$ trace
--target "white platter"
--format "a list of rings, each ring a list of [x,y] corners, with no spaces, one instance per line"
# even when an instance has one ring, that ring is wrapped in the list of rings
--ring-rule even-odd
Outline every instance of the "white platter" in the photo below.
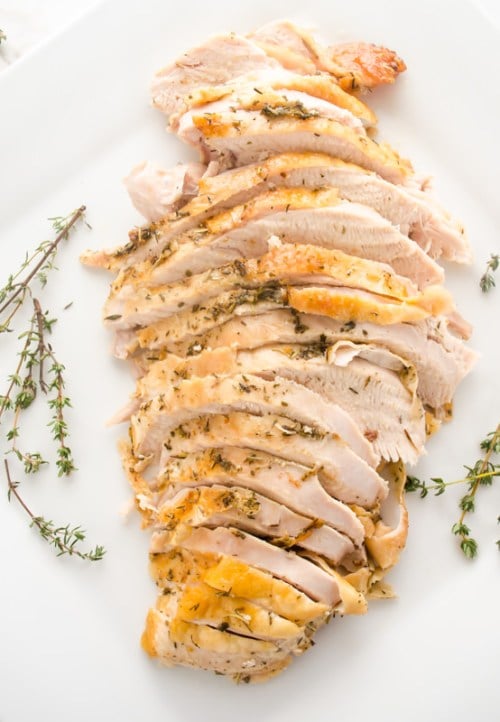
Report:
[[[361,0],[353,3],[290,0],[175,4],[157,0],[110,0],[0,77],[0,155],[1,281],[49,231],[46,219],[87,203],[92,232],[82,228],[65,246],[43,299],[60,320],[54,332],[54,347],[67,368],[68,388],[74,407],[71,412],[72,446],[80,469],[72,480],[60,480],[49,470],[23,483],[24,494],[32,507],[56,520],[83,523],[91,543],[104,543],[109,553],[96,565],[54,556],[29,528],[18,506],[7,504],[4,481],[0,473],[0,722],[139,720],[226,722],[333,720],[344,721],[493,720],[499,709],[500,587],[497,516],[500,511],[500,486],[485,490],[471,523],[480,543],[480,556],[472,563],[462,558],[449,531],[456,518],[460,488],[434,499],[410,498],[411,527],[407,549],[390,579],[398,594],[397,600],[373,603],[366,617],[337,620],[317,636],[317,645],[280,677],[264,685],[237,686],[213,674],[157,667],[138,647],[144,616],[156,593],[147,573],[147,535],[141,532],[135,515],[125,522],[119,511],[130,495],[114,447],[122,430],[105,430],[104,422],[124,401],[133,385],[126,370],[108,354],[109,339],[98,321],[108,279],[80,267],[77,256],[86,246],[98,247],[123,241],[130,226],[139,223],[120,182],[131,166],[147,157],[168,165],[188,156],[181,144],[163,133],[163,119],[148,106],[148,84],[153,71],[208,35],[229,30],[246,31],[276,17],[287,17],[319,28],[326,40],[361,39],[382,43],[399,50],[410,68],[394,87],[372,94],[383,137],[413,159],[417,170],[435,175],[439,197],[466,223],[477,259],[472,269],[450,269],[448,285],[457,294],[459,308],[475,326],[473,344],[483,357],[457,392],[454,421],[428,444],[428,456],[416,469],[421,476],[461,477],[462,465],[476,460],[478,441],[499,422],[500,394],[498,317],[500,288],[484,297],[477,284],[490,252],[499,252],[500,202],[500,147],[498,143],[500,46],[497,31],[467,1],[421,0],[417,3]],[[31,414],[25,444],[45,450],[45,415]],[[10,372],[15,351],[12,337],[0,349],[0,380]]]

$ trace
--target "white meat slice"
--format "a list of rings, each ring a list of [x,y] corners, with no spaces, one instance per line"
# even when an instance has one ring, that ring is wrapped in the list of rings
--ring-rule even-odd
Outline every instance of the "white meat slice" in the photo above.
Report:
[[[425,440],[425,416],[421,401],[416,397],[417,376],[414,368],[402,359],[383,348],[364,344],[339,341],[333,346],[320,342],[304,345],[275,345],[248,351],[238,351],[225,347],[203,351],[199,355],[185,359],[169,355],[165,360],[153,363],[145,377],[138,382],[136,393],[139,399],[143,401],[182,378],[215,374],[219,376],[247,373],[271,379],[288,378],[311,389],[345,409],[353,419],[363,434],[372,443],[376,454],[388,461],[402,460],[414,464],[423,452]]]
[[[191,453],[182,458],[176,459],[172,458],[164,468],[161,484],[167,484],[166,488],[158,492],[157,505],[161,506],[164,500],[183,488],[209,484],[225,485],[231,487],[237,478],[238,485],[263,495],[289,508],[312,518],[320,518],[327,524],[353,540],[354,544],[359,547],[363,544],[364,530],[357,517],[348,506],[331,497],[322,486],[314,469],[291,463],[263,452],[228,446]]]
[[[311,97],[319,99],[348,111],[354,116],[360,120],[364,127],[371,128],[376,127],[377,119],[375,113],[360,99],[346,91],[326,74],[300,74],[283,68],[275,69],[259,70],[242,75],[235,79],[220,85],[199,86],[184,97],[182,105],[176,114],[170,115],[169,119],[171,127],[176,127],[177,119],[185,112],[225,98],[238,98],[242,92],[254,91],[258,94],[273,91],[289,97],[289,93],[303,93]]]
[[[477,359],[477,354],[449,332],[445,318],[430,318],[417,324],[396,324],[392,326],[382,326],[370,323],[344,323],[325,317],[310,315],[301,315],[299,331],[296,316],[289,310],[284,309],[241,318],[237,317],[225,323],[203,336],[178,336],[170,340],[169,349],[180,354],[201,352],[204,348],[227,346],[239,349],[251,349],[275,343],[277,338],[283,343],[312,343],[320,341],[330,343],[346,339],[356,342],[368,342],[383,346],[402,358],[408,360],[417,370],[419,396],[425,404],[437,409],[451,401],[459,383],[472,368]]]
[[[371,207],[397,227],[404,234],[409,233],[419,245],[434,256],[464,262],[470,259],[470,249],[461,225],[449,217],[427,192],[392,184],[360,167],[320,153],[283,153],[256,164],[235,169],[210,177],[206,176],[199,181],[199,195],[182,208],[182,217],[171,215],[155,226],[154,233],[147,238],[134,231],[129,246],[116,251],[87,253],[81,258],[86,264],[113,267],[128,266],[148,256],[157,257],[174,245],[172,239],[194,227],[209,216],[219,213],[222,209],[245,203],[265,191],[278,187],[299,187],[315,189],[327,186],[337,188],[341,198]],[[430,283],[443,276],[439,266],[421,255],[420,262],[427,265]],[[135,279],[135,270],[133,265],[130,272]],[[161,186],[155,195],[163,193]]]
[[[334,564],[340,564],[347,555],[352,555],[351,560],[355,558],[359,565],[367,560],[363,553],[354,554],[355,550],[353,542],[345,536],[324,523],[321,518],[312,519],[297,513],[263,495],[248,490],[239,486],[237,477],[234,485],[229,488],[217,485],[208,486],[200,485],[194,489],[182,489],[173,496],[163,500],[158,509],[158,525],[163,526],[170,530],[180,523],[186,523],[193,527],[206,526],[213,528],[221,526],[231,526],[258,536],[269,538],[277,545],[286,549],[296,546],[319,554]]]
[[[260,673],[271,674],[285,668],[292,658],[290,648],[281,649],[275,642],[238,635],[206,625],[200,625],[179,620],[172,622],[165,613],[157,609],[149,609],[145,629],[142,639],[142,646],[149,655],[157,658],[166,666],[179,665],[214,671],[219,674],[234,675],[236,679],[245,679],[249,681],[251,677]],[[307,649],[306,635],[293,643],[294,654],[299,654],[301,649]]]
[[[195,216],[205,210],[212,202],[217,208],[247,202],[250,198],[266,189],[283,186],[315,188],[329,186],[337,188],[341,198],[369,206],[400,228],[402,232],[415,236],[420,245],[435,254],[451,259],[454,255],[470,257],[470,250],[465,239],[463,226],[449,216],[428,191],[424,192],[416,188],[389,183],[376,174],[356,165],[322,153],[280,153],[261,162],[226,171],[211,177],[204,177],[200,182],[200,194],[184,209]],[[434,248],[442,248],[441,253],[435,253]],[[447,251],[449,245],[453,250]]]
[[[327,74],[318,74],[316,68],[311,66],[309,75],[304,67],[291,67],[292,72],[264,52],[255,43],[234,34],[228,37],[214,37],[201,46],[190,50],[173,64],[156,73],[151,88],[153,105],[168,116],[188,110],[191,106],[219,98],[222,89],[225,96],[231,89],[271,83],[275,89],[305,91],[353,111],[368,124],[374,125],[376,121],[374,113],[358,99],[351,95]],[[347,89],[351,91],[352,82]],[[342,76],[346,70],[341,69]]]
[[[297,209],[292,208],[249,221],[244,225],[220,234],[205,233],[200,238],[177,245],[165,259],[148,268],[144,280],[138,273],[134,280],[139,285],[167,284],[184,279],[186,275],[195,274],[238,260],[258,257],[269,251],[269,238],[278,236],[283,242],[305,245],[315,245],[330,249],[337,249],[349,254],[390,265],[395,272],[412,280],[421,288],[444,281],[444,271],[424,253],[421,248],[375,211],[361,204],[343,201],[337,205],[323,208]]]
[[[193,553],[180,546],[174,546],[159,554],[150,554],[151,563],[150,568],[151,574],[158,588],[173,590],[181,588],[190,594],[200,583],[214,591],[220,601],[220,610],[229,613],[233,604],[239,600],[244,600],[291,622],[300,627],[314,625],[326,620],[329,613],[329,606],[313,601],[307,596],[290,585],[266,572],[259,570],[244,563],[231,556]],[[285,634],[282,638],[290,636]]]
[[[200,351],[206,343],[197,337],[211,333],[234,316],[247,317],[258,315],[271,310],[289,307],[294,318],[296,334],[301,334],[305,329],[299,311],[313,312],[344,324],[372,323],[378,325],[397,325],[403,323],[416,323],[434,314],[449,310],[450,295],[435,287],[429,287],[420,298],[399,301],[385,296],[352,289],[332,286],[278,287],[270,285],[254,289],[243,289],[221,293],[219,296],[158,321],[152,313],[148,314],[153,323],[141,329],[137,329],[136,338],[123,348],[123,344],[118,345],[125,358],[140,347],[154,352],[166,350],[191,355]],[[120,321],[121,316],[117,314],[111,321]],[[141,318],[148,318],[144,312]]]
[[[288,289],[272,286],[255,289],[244,289],[222,293],[215,298],[169,317],[138,330],[132,331],[116,331],[119,339],[116,345],[116,355],[120,358],[126,358],[139,348],[150,350],[149,356],[155,357],[156,351],[170,350],[191,355],[201,350],[197,337],[209,333],[234,316],[245,317],[256,315],[279,308],[288,308]],[[295,312],[296,326],[300,328],[300,318]]]
[[[473,255],[463,224],[451,217],[431,194],[429,190],[424,191],[409,184],[406,189],[408,194],[422,212],[422,220],[414,225],[411,232],[412,237],[429,256],[434,259],[441,259],[458,263],[471,264]]]
[[[225,206],[234,196],[244,202],[267,189],[284,186],[314,188],[329,186],[337,188],[340,197],[374,210],[398,228],[402,234],[410,235],[431,257],[462,262],[470,261],[471,251],[462,225],[450,217],[428,192],[391,184],[373,173],[356,166],[322,154],[296,154],[290,153],[270,158],[262,163],[228,171],[217,176],[203,179],[200,184],[200,196],[193,201],[192,206],[198,206],[198,212],[202,211],[208,196],[215,207]],[[152,185],[148,176],[145,192],[160,196],[164,191],[164,185],[159,176]],[[437,265],[427,260],[429,268],[434,270],[434,278],[429,282],[436,282],[443,272]],[[378,229],[377,216],[365,216],[354,221],[361,222],[366,233],[365,221],[370,221]],[[140,186],[141,176],[134,181]]]
[[[213,530],[204,528],[175,530],[173,533],[161,531],[154,533],[151,542],[151,549],[153,553],[161,552],[173,544],[181,543],[184,548],[194,552],[229,555],[257,568],[268,572],[294,586],[316,601],[322,602],[332,607],[339,603],[341,598],[335,578],[307,560],[290,551],[286,551],[260,539],[236,529],[219,527]]]
[[[157,601],[157,609],[164,611],[172,618],[197,625],[205,625],[256,639],[265,639],[276,642],[280,647],[288,641],[297,640],[304,632],[304,627],[254,603],[241,597],[230,595],[223,595],[202,581],[196,582],[191,580],[189,584],[179,585],[167,583]],[[205,570],[200,568],[201,576]]]
[[[411,165],[386,144],[379,144],[334,120],[322,117],[312,117],[300,120],[296,118],[269,118],[261,112],[237,110],[229,112],[184,116],[179,127],[179,138],[199,148],[203,159],[217,160],[229,168],[264,160],[273,154],[285,152],[322,152],[376,172],[382,177],[393,182],[400,183],[413,173]]]
[[[319,433],[309,426],[292,421],[284,415],[270,414],[260,417],[238,411],[233,411],[224,415],[213,415],[195,419],[184,424],[180,430],[174,429],[164,441],[158,472],[160,476],[172,459],[184,454],[200,451],[209,448],[220,448],[226,446],[236,446],[266,453],[302,465],[316,468],[319,479],[327,492],[341,501],[371,508],[386,495],[387,485],[374,470],[345,444],[332,435]]]
[[[430,286],[419,292],[417,288],[408,278],[398,275],[386,264],[349,255],[341,251],[310,245],[282,244],[278,242],[265,254],[259,258],[239,261],[193,276],[188,276],[182,283],[137,289],[130,285],[123,286],[110,294],[104,309],[104,318],[114,329],[124,329],[136,326],[145,326],[179,312],[199,305],[227,291],[256,288],[279,282],[293,286],[309,285],[338,287],[347,293],[351,289],[360,289],[359,298],[363,297],[362,290],[385,298],[388,303],[401,303],[427,314],[429,310],[440,313],[452,310],[451,297],[442,287]],[[289,298],[296,292],[290,287]]]
[[[259,415],[280,413],[292,420],[310,427],[310,435],[333,435],[339,446],[348,445],[350,451],[368,466],[375,466],[378,460],[370,445],[348,413],[335,404],[323,400],[318,394],[288,379],[269,380],[250,374],[237,374],[231,377],[219,378],[213,376],[186,380],[180,379],[178,383],[164,389],[161,393],[152,395],[141,406],[131,421],[131,431],[136,451],[141,454],[148,455],[154,453],[168,437],[169,433],[191,419],[208,414],[222,414],[237,410]],[[367,471],[367,483],[376,486],[378,477]],[[147,391],[147,381],[142,387]]]
[[[289,208],[325,207],[339,202],[337,190],[330,188],[312,188],[299,187],[268,190],[259,195],[258,191],[253,194],[244,193],[236,195],[247,197],[246,203],[241,203],[235,195],[227,202],[216,203],[209,195],[198,196],[179,210],[147,228],[135,229],[129,233],[130,240],[128,244],[120,248],[97,252],[88,251],[82,255],[81,260],[87,265],[121,271],[113,286],[114,290],[141,279],[145,270],[150,270],[150,265],[160,262],[180,243],[199,239],[204,233],[214,233],[221,234],[246,222],[250,219]]]
[[[221,211],[199,224],[194,228],[189,228],[171,238],[171,231],[167,232],[168,243],[154,259],[147,259],[141,263],[122,270],[112,285],[112,294],[116,295],[124,288],[132,288],[159,284],[156,279],[148,282],[152,271],[163,264],[166,259],[180,247],[188,242],[201,243],[208,237],[217,237],[245,225],[249,222],[266,215],[294,209],[331,207],[339,203],[338,192],[333,188],[317,189],[300,188],[283,188],[268,190],[256,195],[247,202]],[[159,248],[165,238],[157,233]],[[191,275],[188,269],[187,276]]]
[[[239,90],[224,98],[207,103],[201,107],[196,107],[172,118],[170,123],[173,130],[178,131],[192,124],[193,115],[198,115],[202,112],[207,114],[233,112],[237,109],[243,110],[258,111],[271,118],[283,117],[305,119],[319,116],[331,119],[351,128],[361,135],[366,136],[365,128],[361,120],[349,110],[338,106],[328,101],[301,91],[293,90],[280,91],[266,88],[259,89],[240,87]]]
[[[151,87],[153,105],[168,115],[183,108],[183,99],[200,86],[221,84],[251,72],[280,68],[279,63],[268,56],[252,42],[238,35],[231,35],[213,37],[202,45],[186,52],[172,64],[157,72]]]

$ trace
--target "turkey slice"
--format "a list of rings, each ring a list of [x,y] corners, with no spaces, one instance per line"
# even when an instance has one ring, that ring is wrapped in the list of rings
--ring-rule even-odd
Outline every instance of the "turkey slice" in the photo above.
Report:
[[[357,547],[362,546],[364,535],[363,528],[356,516],[347,506],[330,496],[318,480],[317,473],[314,469],[289,462],[265,453],[229,446],[190,453],[183,458],[172,458],[164,468],[157,497],[156,505],[160,507],[164,500],[186,487],[192,488],[201,485],[213,484],[231,487],[237,477],[238,485],[262,495],[283,505],[294,511],[313,518],[320,518],[327,524],[352,540]]]
[[[158,394],[155,388],[131,419],[131,431],[135,449],[139,454],[148,455],[154,453],[172,431],[191,419],[208,414],[223,414],[238,410],[258,415],[279,413],[292,420],[311,427],[311,434],[332,434],[342,444],[347,444],[350,450],[368,465],[375,466],[378,460],[370,445],[348,413],[336,405],[323,400],[320,395],[288,379],[267,380],[251,374],[237,374],[231,377],[219,378],[211,376],[191,379],[181,379]],[[147,380],[142,387],[147,392]]]
[[[251,349],[275,343],[277,338],[283,343],[334,343],[340,340],[350,340],[354,342],[370,342],[388,349],[413,365],[417,369],[419,395],[423,402],[436,410],[451,401],[459,383],[472,368],[477,359],[477,354],[449,332],[446,318],[430,318],[416,324],[395,324],[391,326],[383,326],[372,323],[341,322],[324,316],[302,315],[298,318],[291,310],[271,310],[264,314],[242,317],[236,317],[214,328],[205,335],[184,335],[185,328],[179,329],[180,333],[170,338],[169,349],[179,354],[198,353],[204,349],[229,346],[238,349]]]
[[[351,128],[331,119],[322,117],[312,117],[301,119],[294,117],[269,117],[261,112],[240,110],[230,112],[199,114],[188,114],[182,118],[179,128],[179,137],[186,142],[199,148],[203,160],[216,160],[228,168],[261,161],[273,154],[285,152],[321,152],[361,166],[378,173],[381,177],[396,183],[402,182],[413,173],[411,165],[386,144],[378,144],[366,136],[361,135]]]

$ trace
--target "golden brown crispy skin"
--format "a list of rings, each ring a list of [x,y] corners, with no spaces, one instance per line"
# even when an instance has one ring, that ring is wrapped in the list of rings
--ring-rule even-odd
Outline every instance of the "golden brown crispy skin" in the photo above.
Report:
[[[299,133],[312,140],[305,147],[305,139],[299,152],[311,151],[324,153],[322,142],[335,140],[338,145],[336,152],[338,158],[355,163],[369,170],[374,170],[383,177],[393,182],[402,182],[414,173],[410,161],[399,156],[397,152],[386,143],[378,144],[369,138],[358,134],[355,130],[332,119],[323,117],[311,117],[299,121],[295,118],[286,118],[271,119],[249,113],[247,118],[237,118],[237,124],[226,114],[206,113],[193,116],[193,124],[210,145],[219,138],[234,138],[246,135],[250,136],[262,134],[271,143],[280,136],[285,138],[289,134],[295,142],[295,136]],[[293,151],[295,148],[283,146],[283,150]],[[341,156],[339,146],[344,148]]]
[[[322,58],[325,68],[337,75],[340,85],[346,90],[355,90],[361,87],[373,88],[379,85],[394,83],[399,74],[407,69],[403,60],[393,51],[387,48],[370,43],[356,42],[333,46],[326,50]]]
[[[308,32],[286,21],[280,21],[266,25],[249,36],[270,57],[275,58],[284,68],[304,74],[312,74],[318,70],[330,73],[346,91],[351,91],[361,88],[372,88],[382,84],[393,83],[399,74],[407,68],[404,62],[392,49],[365,42],[353,42],[324,47]]]

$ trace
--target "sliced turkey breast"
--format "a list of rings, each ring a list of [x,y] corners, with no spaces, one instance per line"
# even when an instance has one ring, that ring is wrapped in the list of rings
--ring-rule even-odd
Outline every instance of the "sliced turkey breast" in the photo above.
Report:
[[[231,487],[237,478],[238,485],[242,486],[310,517],[322,519],[327,524],[352,540],[357,547],[361,546],[364,536],[363,527],[354,513],[346,505],[329,496],[319,481],[315,469],[291,463],[263,452],[228,446],[191,453],[182,458],[172,458],[164,468],[156,503],[160,508],[164,500],[187,486],[196,487],[202,484],[217,484]]]
[[[286,640],[296,640],[304,634],[304,627],[282,617],[277,614],[241,597],[220,594],[206,583],[200,582],[180,587],[169,585],[167,594],[163,594],[158,598],[157,607],[172,618],[193,624],[204,625],[255,639],[264,639],[277,642],[281,647]]]
[[[341,599],[335,578],[307,560],[290,551],[286,551],[267,542],[237,529],[220,527],[216,529],[198,528],[184,529],[173,533],[161,531],[152,534],[151,549],[155,554],[176,543],[178,535],[182,541],[182,546],[188,550],[196,552],[229,555],[259,569],[269,572],[274,576],[287,582],[306,594],[312,599],[334,607]]]
[[[149,609],[142,640],[142,646],[149,655],[157,658],[165,665],[179,665],[214,671],[220,674],[243,676],[263,672],[271,674],[284,668],[290,662],[290,650],[282,650],[272,641],[258,640],[213,628],[209,626],[170,620],[167,615],[157,609]]]
[[[431,257],[462,262],[470,262],[471,252],[462,224],[452,219],[429,193],[413,188],[395,185],[360,167],[323,154],[306,153],[302,154],[286,153],[270,158],[262,163],[231,170],[216,176],[200,179],[200,195],[189,204],[186,211],[201,212],[209,196],[214,206],[225,206],[233,197],[245,203],[254,195],[264,190],[282,186],[315,188],[329,186],[336,188],[341,198],[372,208],[389,221],[403,233],[411,236]],[[161,196],[170,196],[176,192],[175,184],[165,188],[165,181],[173,171],[166,171],[158,174],[142,173],[134,175],[134,185],[139,196],[153,197],[157,206],[161,207]],[[140,210],[144,213],[144,205]]]
[[[147,259],[141,263],[122,270],[112,285],[112,295],[115,295],[125,287],[131,288],[156,285],[162,282],[159,270],[177,250],[189,243],[201,244],[207,243],[209,239],[216,239],[244,226],[253,221],[266,215],[289,211],[293,209],[327,208],[339,204],[338,192],[334,188],[311,189],[299,188],[281,188],[265,191],[253,197],[246,202],[221,211],[194,227],[179,233],[173,239],[171,229],[167,234],[169,241],[154,260]],[[187,269],[186,277],[194,274],[191,270]],[[158,244],[162,242],[159,236]]]
[[[292,208],[327,207],[338,203],[338,192],[333,188],[318,188],[308,189],[300,187],[271,190],[262,193],[244,194],[248,199],[245,203],[237,205],[232,204],[236,197],[227,202],[222,199],[220,204],[211,204],[209,196],[199,196],[173,214],[164,218],[159,224],[153,224],[148,228],[136,229],[130,232],[130,240],[127,245],[113,250],[96,252],[88,251],[81,256],[81,261],[87,265],[121,271],[113,286],[115,290],[142,278],[153,265],[160,263],[172,253],[180,243],[200,240],[206,233],[220,235],[253,219],[271,213]]]
[[[299,626],[322,623],[329,612],[328,606],[314,601],[284,581],[228,555],[195,553],[177,545],[161,553],[150,554],[151,561],[150,570],[153,578],[160,589],[176,590],[179,586],[184,589],[200,584],[206,585],[216,591],[218,598],[233,600],[239,598],[247,600],[277,616],[293,622]]]
[[[386,144],[379,144],[334,120],[321,117],[311,117],[304,119],[281,117],[269,117],[261,112],[238,110],[234,112],[218,113],[185,116],[179,125],[179,138],[200,148],[203,160],[209,159],[218,160],[227,167],[239,166],[263,160],[273,154],[285,152],[320,152],[351,162],[378,173],[382,177],[393,182],[403,182],[412,172],[411,165]]]
[[[445,318],[429,319],[417,324],[397,324],[390,326],[383,326],[371,323],[340,322],[323,316],[301,315],[299,321],[292,311],[284,309],[241,318],[237,317],[217,327],[203,336],[178,336],[170,341],[170,349],[176,353],[199,353],[205,348],[227,346],[239,349],[251,349],[275,343],[278,337],[282,343],[298,343],[307,344],[321,341],[329,343],[347,339],[356,342],[370,342],[384,347],[410,362],[417,370],[419,395],[423,402],[436,410],[451,401],[459,383],[472,368],[478,355],[449,332]]]
[[[428,287],[419,292],[410,280],[394,273],[388,265],[317,246],[273,243],[273,248],[259,258],[236,262],[186,278],[182,283],[134,290],[131,285],[123,286],[111,295],[104,308],[104,318],[114,329],[124,329],[139,325],[144,326],[183,310],[199,306],[222,293],[235,289],[249,289],[279,282],[296,285],[318,285],[339,287],[333,293],[361,299],[366,297],[361,290],[384,297],[393,304],[400,301],[403,308],[413,308],[428,316],[428,311],[442,313],[452,310],[451,297],[442,287],[434,286]],[[288,292],[290,305],[295,306],[294,288],[290,288]],[[347,292],[355,289],[353,294]]]
[[[324,186],[337,187],[340,197],[372,208],[400,229],[403,235],[409,233],[422,248],[433,256],[463,262],[470,260],[470,249],[461,225],[449,217],[428,193],[392,184],[364,169],[320,153],[283,153],[256,164],[228,171],[216,176],[202,178],[199,182],[199,194],[183,207],[181,216],[172,214],[151,229],[134,230],[128,245],[114,251],[83,254],[82,259],[87,265],[102,266],[110,268],[130,267],[129,277],[136,278],[135,263],[149,256],[156,258],[166,251],[166,257],[177,248],[173,240],[224,208],[246,203],[261,192],[282,186],[317,189]],[[165,192],[162,181],[156,176],[153,192],[149,175],[143,180],[143,173],[134,178],[138,196],[145,196],[146,200],[141,206],[144,211],[148,202],[157,208]],[[442,269],[413,248],[411,255],[417,254],[416,274],[421,264],[427,269],[419,280],[421,284],[442,280]],[[348,217],[368,231],[372,222],[375,229],[380,227],[380,218],[367,215],[357,206],[363,217]],[[283,197],[283,208],[297,208],[297,194],[287,200]],[[184,239],[195,241],[210,230],[203,226],[202,231]],[[408,251],[411,247],[396,231],[392,231],[398,244],[406,243]],[[404,275],[413,277],[410,262]],[[321,196],[317,195],[316,201],[310,207],[317,206]],[[336,204],[332,193],[330,206]],[[249,221],[248,209],[243,220]],[[222,233],[222,228],[212,229]],[[402,273],[405,268],[395,268]],[[341,228],[349,225],[341,222]],[[152,192],[152,200],[147,201]]]
[[[153,363],[145,377],[138,382],[136,393],[139,399],[145,400],[153,393],[160,393],[162,389],[176,383],[179,378],[190,378],[214,374],[219,376],[247,373],[268,378],[288,378],[311,389],[345,409],[356,423],[365,437],[371,442],[376,453],[385,460],[394,461],[400,459],[413,464],[423,452],[425,440],[425,415],[420,400],[416,397],[417,376],[414,368],[402,359],[383,348],[365,344],[340,341],[331,347],[324,340],[312,344],[274,345],[246,352],[225,347],[203,351],[199,355],[184,359],[169,355],[165,360]]]
[[[246,317],[256,315],[279,308],[288,308],[288,289],[271,286],[265,286],[257,289],[244,289],[222,293],[215,299],[210,299],[205,303],[180,312],[165,319],[135,331],[118,331],[119,340],[116,345],[116,355],[120,358],[126,358],[136,352],[138,348],[148,350],[148,357],[159,358],[154,354],[168,350],[183,354],[193,355],[204,347],[198,343],[198,336],[209,333],[233,317]],[[301,322],[298,314],[295,310],[296,325],[299,329]]]
[[[251,194],[277,186],[336,187],[341,198],[370,207],[418,242],[421,247],[433,257],[460,262],[470,261],[471,253],[463,225],[452,218],[438,203],[429,192],[408,186],[396,185],[385,180],[373,172],[359,166],[322,153],[281,153],[258,163],[227,171],[218,175],[200,179],[200,195],[189,204],[188,210],[195,215],[203,210],[209,199],[216,205],[227,204],[234,195],[241,202],[246,202]]]
[[[262,256],[269,250],[269,238],[276,237],[287,243],[319,246],[330,249],[340,250],[351,255],[388,264],[397,273],[414,281],[420,288],[443,281],[444,273],[417,245],[374,211],[360,204],[343,201],[333,206],[297,209],[288,203],[284,210],[270,213],[260,218],[248,220],[245,224],[220,234],[207,232],[198,234],[193,240],[177,244],[153,265],[147,262],[135,268],[133,278],[123,276],[116,281],[113,288],[119,290],[125,282],[132,283],[137,287],[144,285],[167,284],[182,280],[186,277],[232,262]]]
[[[318,477],[328,493],[338,499],[347,503],[355,503],[368,508],[375,506],[386,494],[386,484],[373,469],[344,443],[332,435],[319,432],[310,426],[291,420],[285,415],[271,414],[256,416],[240,411],[233,411],[223,415],[214,415],[198,418],[183,424],[179,430],[174,429],[164,441],[158,472],[160,476],[171,460],[185,454],[212,448],[220,448],[226,446],[236,446],[264,452],[298,464],[317,468]],[[134,448],[135,456],[144,458],[141,452]]]
[[[311,286],[284,289],[270,285],[254,290],[245,290],[221,293],[217,300],[210,299],[162,320],[138,330],[136,336],[118,345],[123,357],[140,347],[154,352],[166,350],[191,355],[200,351],[207,344],[201,337],[211,333],[226,322],[230,322],[232,316],[243,317],[259,316],[268,311],[290,307],[294,320],[295,334],[302,334],[305,329],[298,310],[314,309],[318,315],[323,315],[343,324],[354,324],[370,323],[378,325],[398,325],[402,323],[418,323],[437,310],[449,311],[450,296],[442,290],[430,286],[423,294],[407,301],[401,301],[377,294],[346,288]],[[155,316],[149,311],[136,318],[155,320]],[[159,308],[155,315],[169,312],[158,304]],[[117,314],[109,320],[120,321],[121,316]]]
[[[212,528],[222,526],[231,526],[261,537],[270,538],[274,544],[286,549],[296,546],[319,554],[334,564],[339,564],[348,555],[357,559],[359,566],[365,559],[363,554],[354,555],[355,548],[351,540],[329,526],[325,525],[321,519],[311,519],[295,512],[265,496],[238,486],[236,478],[235,483],[231,488],[215,485],[209,487],[201,485],[193,489],[183,489],[171,498],[164,500],[158,511],[158,523],[170,530],[183,523],[194,527],[205,526]]]
[[[131,432],[136,451],[147,456],[158,450],[170,432],[193,418],[209,414],[221,414],[239,410],[258,415],[279,413],[294,421],[311,426],[311,435],[333,434],[340,445],[348,444],[350,451],[370,466],[376,466],[377,457],[348,413],[336,405],[324,401],[318,394],[288,379],[268,380],[249,374],[237,374],[231,377],[219,378],[212,376],[179,381],[159,394],[148,397],[131,419]],[[147,393],[147,380],[142,387]],[[377,478],[371,475],[371,482]]]
[[[371,128],[376,127],[377,119],[375,113],[360,99],[347,92],[326,74],[303,75],[280,68],[276,69],[259,70],[240,76],[232,81],[219,85],[202,86],[193,90],[187,95],[177,113],[170,115],[170,123],[171,127],[177,128],[178,120],[183,113],[193,109],[225,98],[236,97],[243,91],[247,92],[252,89],[258,93],[264,93],[270,90],[278,91],[282,95],[286,95],[291,92],[299,92],[322,100],[348,111],[362,122],[364,127]]]
[[[454,391],[477,357],[464,344],[472,329],[456,310],[438,259],[469,263],[472,255],[463,227],[446,212],[429,192],[429,182],[389,145],[375,141],[376,115],[356,94],[393,81],[407,67],[393,50],[358,41],[328,47],[294,24],[278,20],[245,37],[234,34],[212,38],[155,75],[152,103],[168,117],[168,130],[199,152],[200,163],[187,162],[166,171],[149,161],[135,167],[125,181],[132,201],[147,223],[130,231],[125,246],[83,254],[82,262],[116,272],[104,311],[105,325],[115,333],[114,354],[133,363],[136,392],[112,421],[129,421],[128,436],[119,442],[120,455],[143,525],[151,531],[150,570],[157,587],[156,607],[149,610],[142,642],[145,651],[162,662],[206,669],[246,682],[270,677],[311,646],[313,633],[335,615],[365,613],[368,598],[393,594],[382,578],[397,563],[409,529],[404,497],[407,463],[414,464],[424,452],[424,442],[450,414]]]
[[[338,59],[335,48],[322,49],[311,37],[290,25],[284,33],[290,46],[276,43],[276,26],[269,32],[264,29],[258,31],[249,39],[234,34],[212,38],[202,45],[188,51],[173,64],[156,73],[151,88],[153,105],[169,115],[185,108],[193,94],[200,88],[234,83],[259,82],[259,76],[271,72],[285,75],[287,69],[291,74],[317,75],[319,69],[332,74],[336,80],[326,74],[323,81],[335,85],[339,79],[339,92],[343,89],[349,90],[364,85],[371,87],[380,83],[391,82],[404,67],[401,60],[390,50],[366,44],[355,44],[348,46],[338,46]],[[315,61],[310,60],[310,50],[297,53],[297,46],[307,47],[313,49]],[[279,32],[283,35],[284,24]],[[357,57],[352,56],[357,49]]]
[[[277,90],[267,87],[261,83],[259,88],[241,87],[221,99],[212,101],[172,117],[170,123],[173,130],[177,132],[193,124],[193,116],[198,115],[202,112],[206,114],[215,114],[234,113],[238,110],[257,111],[269,118],[279,118],[284,117],[302,120],[315,117],[324,117],[335,121],[350,128],[355,132],[366,138],[365,127],[360,119],[350,111],[326,100],[299,90]]]

